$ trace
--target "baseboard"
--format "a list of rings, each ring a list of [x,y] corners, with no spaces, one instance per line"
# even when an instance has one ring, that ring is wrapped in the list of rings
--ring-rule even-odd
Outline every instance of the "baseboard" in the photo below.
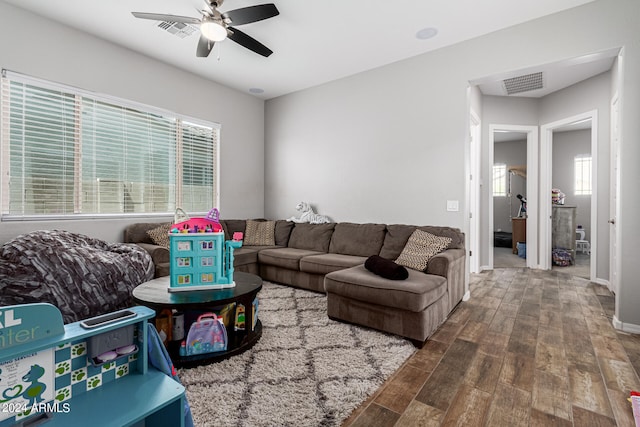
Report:
[[[480,272],[487,271],[487,270],[491,270],[493,269],[486,265],[482,266],[480,266]]]
[[[620,330],[624,332],[636,334],[640,334],[640,325],[625,323],[622,322],[618,320],[616,316],[614,315],[612,322],[615,329]]]
[[[470,291],[466,291],[462,299],[462,301],[466,301],[465,302],[469,300],[470,298]]]
[[[611,290],[611,286],[609,281],[605,279],[597,278],[596,279],[592,281],[597,284],[605,286],[610,290]]]

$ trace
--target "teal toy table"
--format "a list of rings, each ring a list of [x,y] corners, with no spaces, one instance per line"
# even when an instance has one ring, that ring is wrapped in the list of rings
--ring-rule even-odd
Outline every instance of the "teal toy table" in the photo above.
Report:
[[[139,426],[184,427],[184,387],[168,376],[148,365],[147,320],[154,316],[154,312],[146,307],[129,308],[129,317],[100,323],[89,328],[81,326],[81,322],[64,325],[59,310],[50,304],[26,304],[0,308],[0,397],[0,427],[40,425],[49,426]],[[128,351],[104,362],[93,354],[109,347],[110,343]]]

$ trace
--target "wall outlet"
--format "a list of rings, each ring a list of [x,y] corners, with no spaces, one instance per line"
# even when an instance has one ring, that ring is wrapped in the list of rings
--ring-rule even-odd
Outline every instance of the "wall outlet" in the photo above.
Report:
[[[454,212],[460,211],[459,210],[459,201],[457,200],[447,200],[447,211]]]

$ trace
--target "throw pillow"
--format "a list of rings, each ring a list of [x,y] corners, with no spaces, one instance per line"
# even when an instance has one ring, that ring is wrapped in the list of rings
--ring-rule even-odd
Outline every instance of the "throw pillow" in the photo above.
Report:
[[[447,237],[440,237],[424,231],[416,229],[411,235],[399,257],[396,259],[396,263],[415,270],[422,271],[426,270],[427,265],[430,258],[446,249],[453,239]]]
[[[405,267],[394,262],[376,255],[371,255],[364,263],[365,268],[375,274],[387,279],[394,280],[404,280],[408,278],[408,272]]]
[[[258,245],[260,246],[275,245],[275,221],[262,221],[248,220],[247,219],[243,245]]]
[[[170,244],[169,237],[169,233],[173,224],[171,223],[166,223],[147,231],[147,233],[151,239],[156,245],[164,247],[169,249]]]

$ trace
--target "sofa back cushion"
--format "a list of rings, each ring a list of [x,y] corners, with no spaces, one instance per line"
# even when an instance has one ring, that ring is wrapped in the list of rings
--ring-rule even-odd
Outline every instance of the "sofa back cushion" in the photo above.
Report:
[[[288,243],[288,247],[323,252],[328,252],[331,239],[334,229],[336,223],[318,224],[299,223],[294,226]]]
[[[275,221],[259,220],[247,220],[246,223],[246,232],[245,230],[243,245],[253,246],[251,245],[267,246],[271,246],[275,245]]]
[[[383,245],[379,255],[384,258],[393,260],[397,259],[406,245],[411,235],[416,228],[428,232],[437,236],[448,237],[452,239],[451,243],[449,244],[448,249],[459,248],[464,248],[464,235],[459,229],[450,227],[424,226],[417,227],[413,225],[395,224],[391,225],[387,225],[387,231]]]
[[[385,237],[386,226],[383,224],[358,224],[344,222],[346,223],[337,223],[330,241],[329,252],[333,253],[367,257],[373,255],[378,255],[382,247]]]
[[[219,220],[222,226],[225,234],[225,240],[232,240],[233,234],[235,232],[241,232],[244,234],[246,230],[246,220],[227,219],[225,220]]]
[[[288,246],[288,244],[292,230],[293,230],[295,223],[290,221],[282,220],[276,220],[275,231],[275,245],[280,246]]]
[[[142,243],[155,244],[148,233],[148,231],[153,229],[164,224],[163,222],[147,222],[143,223],[135,223],[127,226],[124,231],[123,243]]]

